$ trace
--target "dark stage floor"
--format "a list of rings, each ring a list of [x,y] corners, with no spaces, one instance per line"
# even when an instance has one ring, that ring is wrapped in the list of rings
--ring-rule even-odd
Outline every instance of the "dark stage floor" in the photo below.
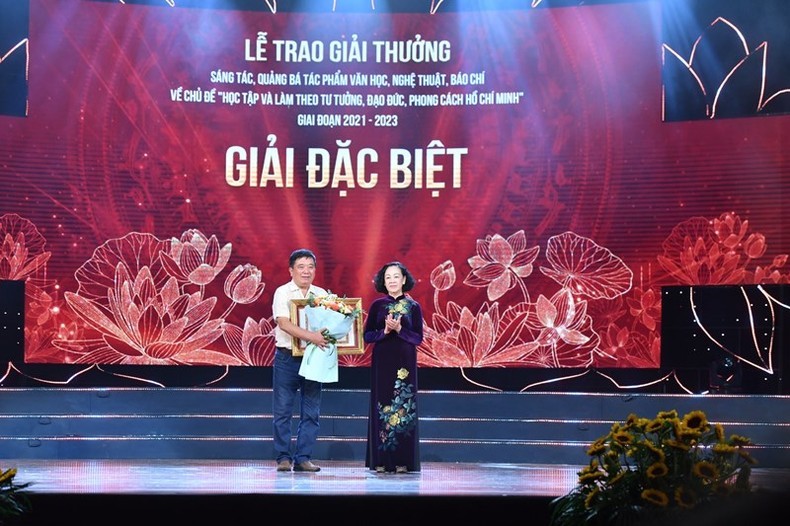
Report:
[[[367,469],[359,461],[316,461],[322,468],[319,473],[276,472],[272,461],[182,460],[20,460],[13,463],[18,469],[17,482],[31,481],[30,491],[37,493],[198,495],[223,494],[321,495],[478,496],[556,496],[567,492],[576,482],[579,466],[451,463],[423,462],[422,472],[402,474],[378,474]]]
[[[440,525],[451,519],[488,523],[544,525],[548,523],[548,506],[551,499],[565,493],[575,485],[579,466],[562,465],[444,463],[424,462],[422,472],[405,474],[377,474],[368,470],[359,462],[322,461],[319,473],[277,473],[272,461],[186,460],[4,460],[3,468],[17,467],[17,483],[30,482],[31,512],[12,524],[172,524],[179,521],[194,524],[294,524],[307,521],[346,524],[423,524],[431,514],[441,514]],[[783,492],[790,486],[790,470],[756,469],[752,479],[756,487]],[[424,514],[425,521],[413,519]]]

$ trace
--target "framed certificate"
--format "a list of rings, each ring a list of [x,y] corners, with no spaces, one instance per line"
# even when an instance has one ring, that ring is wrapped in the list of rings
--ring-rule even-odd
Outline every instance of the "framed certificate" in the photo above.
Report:
[[[337,344],[337,349],[338,355],[356,355],[363,354],[365,347],[363,339],[363,325],[362,302],[362,298],[337,298],[341,301],[353,309],[359,309],[360,314],[356,316],[352,328],[345,337],[338,339]],[[308,304],[308,299],[292,299],[290,305],[290,320],[295,324],[303,328],[308,329],[308,325],[305,313],[305,308]],[[292,356],[303,356],[307,343],[303,340],[294,337],[292,340]]]

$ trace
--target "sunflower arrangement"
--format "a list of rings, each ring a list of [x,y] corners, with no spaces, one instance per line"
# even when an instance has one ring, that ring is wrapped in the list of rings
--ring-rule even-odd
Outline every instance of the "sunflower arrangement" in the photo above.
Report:
[[[551,526],[616,525],[658,522],[677,516],[685,511],[708,505],[721,499],[751,493],[750,477],[751,467],[756,461],[745,448],[752,441],[736,434],[726,438],[722,425],[710,423],[703,411],[692,411],[680,418],[675,410],[660,412],[652,420],[631,414],[624,423],[615,423],[608,434],[596,440],[588,448],[589,464],[578,473],[578,485],[567,494],[551,501]]]
[[[7,519],[20,516],[30,509],[30,503],[25,489],[30,485],[30,482],[19,484],[14,481],[17,473],[16,467],[5,470],[0,469],[0,525]]]

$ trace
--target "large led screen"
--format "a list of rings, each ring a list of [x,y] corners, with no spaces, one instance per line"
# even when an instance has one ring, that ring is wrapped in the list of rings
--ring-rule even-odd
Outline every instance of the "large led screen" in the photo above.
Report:
[[[425,311],[425,339],[418,349],[421,368],[660,368],[661,288],[668,285],[788,283],[788,55],[774,24],[790,21],[780,2],[763,2],[775,15],[755,18],[753,2],[149,1],[34,0],[4,3],[0,80],[0,279],[25,281],[25,363],[270,366],[274,352],[271,311],[273,289],[288,280],[288,254],[299,246],[318,253],[318,284],[341,296],[360,297],[365,308],[376,296],[372,276],[384,262],[399,260],[408,266],[418,283],[411,293]],[[341,366],[368,366],[369,353],[341,356]],[[757,92],[742,89],[753,62]]]

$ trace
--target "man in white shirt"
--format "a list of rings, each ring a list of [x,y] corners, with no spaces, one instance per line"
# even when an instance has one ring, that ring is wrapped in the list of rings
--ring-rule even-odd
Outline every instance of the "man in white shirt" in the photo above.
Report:
[[[290,299],[306,299],[310,293],[316,296],[327,295],[327,290],[312,284],[316,273],[316,256],[311,250],[302,248],[292,252],[289,258],[289,271],[291,280],[277,288],[273,297],[273,314],[276,325],[274,332],[276,349],[273,370],[273,444],[278,471],[318,472],[321,468],[311,461],[312,452],[318,437],[322,383],[303,378],[299,373],[302,358],[292,356],[292,338],[300,339],[323,348],[327,342],[321,330],[311,331],[300,326],[290,320]],[[292,422],[294,403],[298,391],[300,398],[300,416],[296,434],[296,446],[292,451]]]

